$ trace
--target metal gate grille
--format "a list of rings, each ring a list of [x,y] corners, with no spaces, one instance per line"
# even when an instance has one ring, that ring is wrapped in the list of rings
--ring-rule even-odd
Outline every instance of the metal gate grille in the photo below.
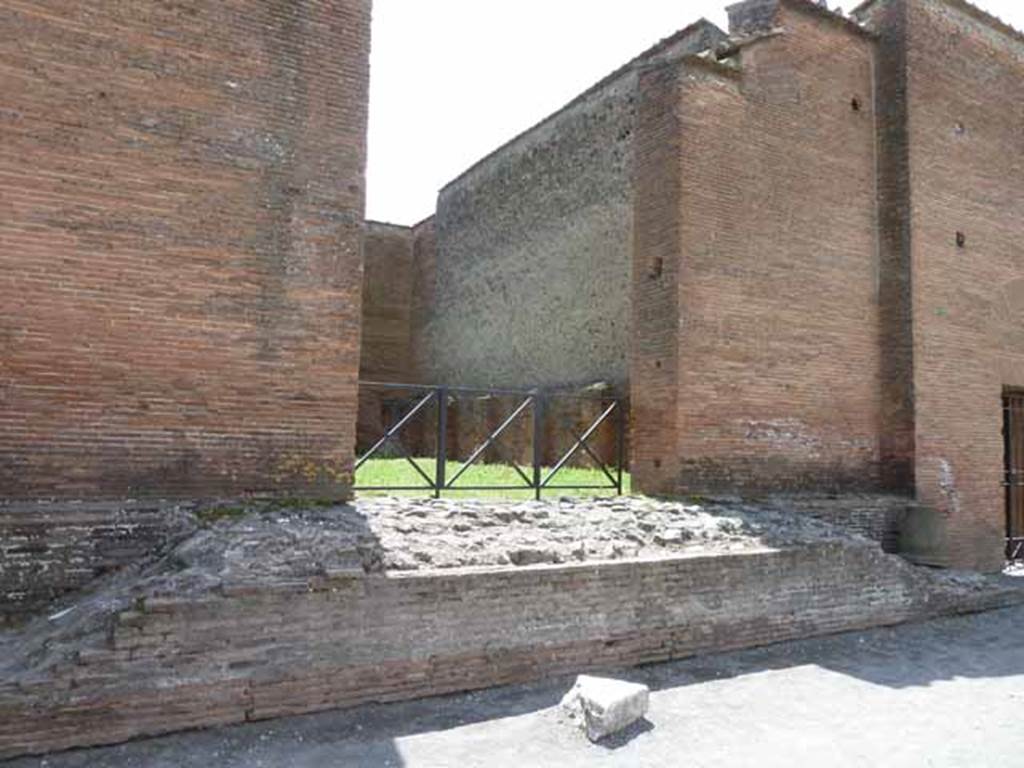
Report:
[[[623,493],[626,417],[624,400],[618,397],[589,397],[537,390],[483,389],[360,381],[360,389],[399,392],[404,395],[401,406],[355,463],[356,471],[372,458],[389,448],[412,466],[421,485],[354,485],[356,491],[426,491],[437,497],[448,491],[530,490],[538,500],[544,490],[610,490],[618,494]],[[447,429],[450,404],[461,396],[504,396],[513,403],[498,426],[485,435],[449,478],[446,465],[451,456]],[[460,482],[465,474],[489,453],[502,450],[502,437],[524,421],[529,424],[530,458],[524,466],[514,457],[504,462],[513,468],[517,481],[514,485],[482,485]],[[561,427],[545,418],[552,402],[568,398],[599,403],[598,413],[579,429]],[[402,435],[425,421],[435,421],[429,426],[435,436],[432,447],[434,460],[431,467],[423,467],[415,460],[402,440]],[[586,456],[599,471],[601,480],[598,484],[571,484],[560,480],[562,470],[577,456]],[[543,436],[556,430],[564,432],[571,445],[548,466],[544,463]],[[615,445],[612,460],[607,463],[591,445],[600,429],[612,431]]]
[[[1007,556],[1012,560],[1024,559],[1024,392],[1013,392],[1004,394],[1005,487],[1006,492],[1007,536]]]

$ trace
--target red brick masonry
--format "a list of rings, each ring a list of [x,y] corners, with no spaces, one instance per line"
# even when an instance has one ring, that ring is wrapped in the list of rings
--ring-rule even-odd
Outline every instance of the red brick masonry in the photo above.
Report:
[[[0,5],[0,253],[0,349],[0,499],[153,497],[196,498],[253,493],[344,495],[350,481],[358,363],[370,0],[123,2],[119,0],[4,0]]]
[[[40,650],[26,670],[10,671],[23,662],[10,652],[0,685],[0,758],[103,743],[194,727],[240,722],[377,701],[392,701],[528,680],[555,673],[666,660],[709,650],[722,650],[998,606],[1024,599],[1020,590],[964,585],[912,567],[867,541],[837,542],[747,553],[520,568],[505,567],[346,577],[246,588],[190,600],[183,597],[139,601],[135,610],[122,611],[98,643],[81,648],[74,612],[53,622],[48,650]],[[18,656],[32,653],[24,642]],[[21,640],[8,636],[8,649]]]

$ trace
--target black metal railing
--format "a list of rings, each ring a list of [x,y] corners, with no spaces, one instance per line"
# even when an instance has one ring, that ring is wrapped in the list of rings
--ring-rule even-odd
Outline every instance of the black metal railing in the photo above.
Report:
[[[1024,560],[1024,393],[1008,389],[1003,396],[1004,477],[1006,509],[1006,527],[1007,531],[1006,552],[1007,558],[1011,560]]]
[[[393,417],[393,421],[359,456],[355,464],[356,473],[370,459],[381,455],[386,448],[392,449],[409,463],[423,481],[422,485],[361,485],[356,481],[355,491],[429,491],[437,498],[447,491],[485,491],[532,490],[538,500],[544,490],[612,490],[622,495],[625,460],[626,413],[623,398],[554,391],[436,386],[367,381],[360,383],[361,394],[369,390],[405,393],[391,400],[403,406]],[[450,455],[448,413],[452,403],[461,397],[507,397],[515,403],[500,422],[468,455],[450,478],[446,476],[448,461],[456,458]],[[511,485],[455,485],[486,454],[502,454],[500,441],[512,425],[527,417],[531,418],[530,443],[531,466],[524,468],[517,457],[504,457],[501,463],[511,466],[521,482]],[[582,431],[556,424],[571,439],[572,445],[558,456],[550,467],[545,466],[545,436],[553,426],[544,419],[552,402],[567,399],[598,402],[600,412]],[[428,426],[437,433],[432,446],[435,459],[432,474],[417,462],[401,438],[414,425],[422,426],[432,416],[433,423]],[[608,482],[599,484],[557,484],[553,482],[570,462],[581,454],[585,454]],[[614,429],[614,457],[610,466],[589,443],[601,427]]]
[[[1012,536],[1007,538],[1007,556],[1010,561],[1024,561],[1024,537],[1014,537]]]

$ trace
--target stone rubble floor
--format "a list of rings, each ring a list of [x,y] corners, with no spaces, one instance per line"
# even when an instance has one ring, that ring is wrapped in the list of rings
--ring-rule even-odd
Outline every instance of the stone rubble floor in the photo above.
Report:
[[[649,685],[652,691],[647,719],[624,733],[593,745],[562,716],[557,704],[574,679],[568,676],[535,684],[387,705],[380,705],[172,735],[116,746],[13,761],[3,768],[283,768],[574,768],[578,766],[672,768],[829,766],[833,768],[959,768],[1024,766],[1020,718],[1024,707],[1024,606],[989,613],[788,643],[622,671],[619,676]]]
[[[733,500],[713,500],[697,504],[632,496],[625,497],[582,499],[567,498],[522,502],[452,499],[368,498],[359,500],[350,506],[366,530],[356,531],[372,569],[401,570],[496,565],[523,565],[657,557],[685,551],[713,550],[722,551],[816,541],[838,535],[835,528],[765,505],[755,505]],[[338,510],[329,510],[321,517],[305,517],[333,530]]]

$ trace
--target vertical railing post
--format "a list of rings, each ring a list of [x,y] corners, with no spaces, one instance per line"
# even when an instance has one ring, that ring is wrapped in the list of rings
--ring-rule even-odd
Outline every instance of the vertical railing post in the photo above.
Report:
[[[1011,399],[1004,394],[1003,401],[1003,429],[1002,433],[1004,445],[1004,479],[1003,483],[1005,491],[1004,496],[1007,537],[1006,553],[1008,558],[1013,559],[1012,523],[1013,517],[1013,491],[1012,484],[1014,480],[1011,459],[1011,428],[1010,411]]]
[[[435,498],[440,498],[446,483],[445,475],[446,469],[447,443],[447,411],[448,401],[447,390],[444,386],[436,388],[437,408],[437,435],[436,444],[437,452],[435,474],[435,485],[434,494]]]
[[[532,441],[532,456],[533,484],[536,500],[541,500],[541,469],[543,461],[543,441],[544,399],[539,389],[533,392],[533,418]]]
[[[625,435],[627,424],[623,398],[617,398],[617,416],[616,421],[617,443],[617,464],[616,487],[618,496],[623,494],[623,474],[625,459]]]

